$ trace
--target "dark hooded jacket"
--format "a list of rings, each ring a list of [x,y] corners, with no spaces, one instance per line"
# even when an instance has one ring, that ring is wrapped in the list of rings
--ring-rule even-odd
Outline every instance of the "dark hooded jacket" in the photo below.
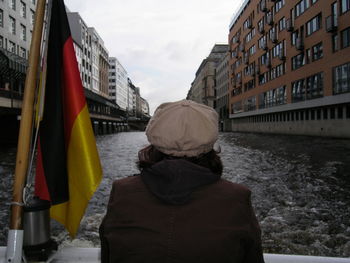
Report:
[[[102,262],[134,262],[162,262],[195,263],[214,262],[244,262],[248,263],[263,262],[260,234],[260,229],[251,205],[250,192],[247,188],[222,179],[208,169],[178,158],[177,160],[164,160],[143,171],[140,175],[125,178],[114,182],[111,193],[106,215],[100,227],[101,249],[101,256]]]

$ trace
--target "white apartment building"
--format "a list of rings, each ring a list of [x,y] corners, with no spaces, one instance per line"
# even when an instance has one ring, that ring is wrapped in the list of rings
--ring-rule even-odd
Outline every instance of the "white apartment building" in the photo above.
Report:
[[[67,14],[70,27],[75,49],[83,86],[88,89],[92,90],[92,63],[91,54],[92,50],[91,45],[91,35],[89,35],[88,26],[77,12],[68,12]]]
[[[88,26],[77,12],[68,12],[67,14],[74,44],[75,51],[78,63],[82,81],[84,87],[100,95],[108,98],[109,96],[107,86],[108,88],[108,65],[104,66],[108,63],[108,51],[105,47],[102,39],[94,28]]]
[[[36,0],[8,0],[6,1],[2,0],[0,3],[0,48],[18,56],[26,60],[28,59],[31,39],[32,32],[34,23],[34,19],[36,7]]]
[[[109,90],[110,98],[114,100],[122,110],[129,110],[132,105],[132,97],[131,100],[131,104],[130,101],[129,90],[127,72],[118,60],[118,59],[114,57],[110,57],[109,60],[109,66],[110,64],[109,73]]]
[[[91,88],[95,93],[99,93],[99,40],[100,38],[95,29],[90,27],[89,29],[88,27],[88,34],[90,39],[91,37],[91,66],[92,70],[91,75]]]

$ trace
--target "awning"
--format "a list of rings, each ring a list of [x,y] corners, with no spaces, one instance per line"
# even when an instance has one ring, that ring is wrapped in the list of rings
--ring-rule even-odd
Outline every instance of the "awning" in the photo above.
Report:
[[[17,79],[22,78],[25,76],[28,63],[27,60],[21,57],[2,48],[0,48],[0,75],[3,77],[11,79]]]

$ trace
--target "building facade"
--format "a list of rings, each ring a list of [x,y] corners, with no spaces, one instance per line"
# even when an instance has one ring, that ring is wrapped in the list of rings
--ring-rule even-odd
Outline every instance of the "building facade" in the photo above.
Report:
[[[229,63],[230,71],[230,114],[231,122],[227,129],[237,131],[246,131],[269,132],[344,137],[350,137],[350,76],[349,72],[350,54],[350,0],[336,0],[332,1],[312,0],[291,1],[283,0],[270,1],[266,0],[246,0],[231,22],[229,35],[230,55]]]
[[[26,69],[29,53],[33,27],[36,7],[36,0],[9,0],[7,1],[0,1],[0,73],[0,89],[6,90],[17,93],[20,95],[23,94]]]
[[[145,99],[141,97],[140,98],[141,115],[141,118],[145,118],[144,117],[148,118],[150,117],[150,113],[149,104],[146,99]]]
[[[110,98],[116,102],[121,109],[125,110],[125,111],[129,109],[130,105],[129,104],[129,89],[127,72],[125,69],[116,57],[110,57],[109,60],[110,67],[109,68],[109,90]]]
[[[0,1],[0,48],[4,49],[24,59],[28,59],[32,32],[34,23],[35,12],[36,8],[36,0],[10,0],[8,1]]]
[[[82,81],[84,88],[97,92],[96,86],[93,90],[93,80],[92,59],[92,51],[91,34],[89,33],[89,29],[87,25],[81,17],[79,13],[75,12],[68,12],[67,14],[68,18],[75,49],[77,59]]]
[[[208,57],[202,61],[202,62],[196,73],[195,78],[191,85],[191,87],[188,93],[187,98],[188,99],[207,105],[214,108],[214,103],[216,98],[215,93],[215,70],[217,65],[220,60],[227,52],[228,48],[228,44],[216,44],[212,49]]]
[[[105,47],[102,39],[94,28],[88,26],[77,12],[68,12],[67,14],[70,26],[76,55],[83,86],[87,89],[106,98],[109,98],[108,85],[108,55],[109,57],[108,51]]]
[[[230,53],[226,51],[226,53],[220,60],[217,65],[215,69],[215,91],[216,97],[215,104],[215,108],[218,113],[220,119],[221,125],[221,129],[223,129],[223,121],[229,118],[229,69],[228,65],[229,61],[229,57]]]

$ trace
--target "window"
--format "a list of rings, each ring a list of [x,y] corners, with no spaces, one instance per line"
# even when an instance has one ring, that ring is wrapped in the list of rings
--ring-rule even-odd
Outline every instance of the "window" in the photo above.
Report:
[[[291,36],[291,45],[294,46],[296,45],[296,42],[299,35],[299,31],[297,30],[293,32]]]
[[[333,71],[333,92],[334,94],[338,94],[343,93],[350,92],[350,63],[347,63],[334,68]]]
[[[292,102],[297,102],[305,100],[305,92],[304,79],[303,79],[296,81],[292,83]]]
[[[13,8],[11,9],[16,10],[16,0],[9,0],[9,4],[10,8]]]
[[[285,41],[281,42],[275,46],[273,47],[272,52],[272,56],[273,58],[279,56],[279,55],[285,53],[283,52],[284,48],[283,49],[284,45],[284,42]]]
[[[312,5],[316,3],[318,0],[311,0],[311,3]]]
[[[305,66],[305,57],[304,53],[301,53],[293,57],[292,58],[292,70],[295,70],[303,66],[304,64]]]
[[[256,109],[256,98],[257,97],[254,96],[250,97],[244,101],[244,111],[251,111]]]
[[[316,45],[312,47],[312,60],[315,61],[323,57],[323,47],[322,42],[321,42]]]
[[[309,0],[303,0],[301,1],[296,5],[294,9],[295,17],[297,17],[304,13],[309,7]]]
[[[275,12],[277,13],[285,4],[285,0],[278,0],[275,4]]]
[[[311,99],[318,98],[323,96],[323,73],[320,73],[316,74],[307,78],[306,84],[306,89],[307,99]]]
[[[254,28],[246,35],[245,39],[245,43],[247,43],[252,40],[252,39],[255,35],[255,28]]]
[[[270,80],[272,80],[281,76],[285,73],[285,64],[283,63],[275,67],[270,70]]]
[[[8,47],[8,51],[13,52],[11,53],[15,53],[15,43],[11,41],[9,41]]]
[[[3,38],[4,37],[0,36],[0,48],[4,48],[4,45]]]
[[[31,0],[32,4],[35,5],[36,4],[36,0]]]
[[[339,43],[338,34],[334,34],[332,37],[332,48],[333,52],[337,51],[339,48]]]
[[[258,44],[259,48],[263,49],[262,48],[266,45],[266,35],[265,35],[259,39]]]
[[[341,0],[341,13],[343,13],[347,12],[350,8],[350,0]]]
[[[310,49],[306,49],[306,54],[305,52],[306,56],[306,62],[308,65],[311,61],[311,49],[309,48]]]
[[[16,34],[16,21],[13,17],[9,16],[9,32],[13,34]]]
[[[245,92],[254,88],[255,88],[255,79],[253,79],[244,84],[244,90]]]
[[[258,76],[259,80],[259,85],[262,85],[268,82],[269,81],[268,77],[269,79],[269,72],[263,72],[265,73],[261,74]]]
[[[346,28],[345,30],[341,31],[341,48],[345,48],[350,46],[350,27]]]
[[[30,10],[31,16],[31,25],[34,25],[35,16],[35,12],[32,10]]]
[[[244,21],[243,26],[243,30],[245,30],[251,27],[252,22],[250,16],[248,19]]]
[[[309,21],[307,22],[306,27],[306,35],[308,36],[317,31],[321,28],[322,19],[321,14],[319,14],[313,18]]]
[[[20,49],[20,55],[22,58],[26,58],[26,49],[22,47]]]
[[[337,115],[338,119],[343,119],[343,107],[341,106],[339,106],[337,110],[338,114],[337,113],[338,117]]]
[[[269,53],[267,53],[263,54],[260,58],[260,63],[261,65],[265,65],[269,59]]]
[[[283,18],[279,20],[278,24],[279,28],[279,31],[281,31],[285,29],[286,27],[286,20],[284,16]]]
[[[20,15],[24,18],[26,18],[26,4],[25,3],[21,1],[20,3],[21,5],[20,11]]]
[[[1,10],[0,8],[0,26],[3,27],[4,25],[3,12],[2,8]]]
[[[240,102],[235,102],[237,103],[232,104],[232,113],[238,113],[243,111],[242,104],[241,100]]]
[[[255,54],[256,50],[256,46],[254,44],[253,46],[249,48],[248,53],[249,51],[249,55],[251,55]]]
[[[26,27],[25,26],[21,24],[20,27],[21,25],[21,33],[20,31],[21,35],[22,36],[20,36],[23,41],[26,41]]]

